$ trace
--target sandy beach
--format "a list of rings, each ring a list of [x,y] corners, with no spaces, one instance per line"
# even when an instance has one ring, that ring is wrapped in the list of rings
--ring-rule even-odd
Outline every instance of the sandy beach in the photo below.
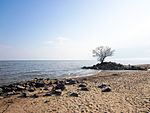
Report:
[[[9,96],[4,98],[1,95],[0,100],[0,113],[149,113],[150,111],[150,71],[139,71],[119,72],[116,71],[112,72],[103,71],[95,75],[87,77],[75,78],[73,78],[79,81],[79,82],[75,84],[71,85],[65,85],[65,89],[60,96],[43,96],[43,95],[46,91],[41,88],[33,92],[27,92],[28,96],[29,97],[23,98],[18,98],[19,94]],[[111,91],[107,92],[102,92],[102,88],[97,87],[102,84],[107,84],[111,89]],[[80,84],[82,83],[86,84],[88,91],[83,91],[79,90],[79,84]],[[75,93],[79,95],[77,96],[69,96],[70,91]],[[29,95],[32,95],[35,94],[39,97],[35,98],[33,98]],[[51,89],[51,86],[48,88]]]

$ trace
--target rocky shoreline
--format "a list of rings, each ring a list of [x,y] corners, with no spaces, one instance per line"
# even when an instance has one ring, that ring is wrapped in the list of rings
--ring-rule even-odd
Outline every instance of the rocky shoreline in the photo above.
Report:
[[[102,62],[104,63],[99,63],[95,65],[91,66],[87,66],[89,67],[85,66],[81,68],[84,69],[88,69],[103,70],[148,70],[146,68],[138,67],[140,66],[129,65],[125,65],[118,63],[118,64],[114,62]]]
[[[28,93],[31,92],[36,92],[38,90],[43,90],[47,92],[43,93],[43,96],[60,96],[65,89],[66,89],[66,85],[70,85],[79,84],[78,86],[78,90],[83,91],[89,91],[88,87],[87,89],[87,84],[86,84],[83,82],[76,79],[63,79],[61,80],[57,79],[41,78],[36,78],[34,79],[29,81],[23,82],[14,83],[9,85],[1,86],[0,89],[0,94],[1,98],[6,98],[13,95],[20,95],[17,97],[21,97],[24,98],[28,97]],[[102,92],[107,92],[111,91],[110,87],[109,87],[105,84],[101,84],[100,86],[96,86],[102,89]],[[78,94],[73,92],[70,92],[69,96],[78,96]],[[31,97],[35,97],[35,98],[39,97],[35,94],[30,96]]]

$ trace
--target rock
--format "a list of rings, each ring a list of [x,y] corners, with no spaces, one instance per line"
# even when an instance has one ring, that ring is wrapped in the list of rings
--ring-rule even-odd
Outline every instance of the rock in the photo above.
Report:
[[[51,80],[51,83],[54,84],[58,84],[59,82],[59,80],[58,79],[55,79]]]
[[[84,69],[89,69],[102,70],[144,70],[146,69],[136,66],[130,66],[132,65],[127,66],[120,64],[118,64],[114,62],[102,62],[104,63],[99,63],[95,65],[87,67],[85,66],[81,68]]]
[[[33,98],[38,98],[38,95],[34,94],[29,97]]]
[[[87,87],[86,84],[81,83],[81,85],[80,83],[78,87]]]
[[[0,96],[0,99],[3,99],[5,97]]]
[[[68,94],[70,95],[68,96],[77,97],[78,97],[78,94],[73,92]]]
[[[22,98],[26,98],[27,96],[27,94],[23,92],[24,93],[21,93],[19,97]]]
[[[88,91],[90,90],[86,87],[80,87],[79,89],[82,91]]]
[[[77,81],[72,79],[68,79],[65,81],[65,85],[72,85],[77,83]]]
[[[9,96],[8,95],[6,92],[1,95],[1,96],[5,97]]]
[[[62,90],[60,89],[54,90],[56,89],[52,89],[51,92],[47,92],[43,95],[46,96],[60,96],[62,94]]]
[[[29,81],[28,80],[25,84],[26,86],[30,86],[31,87],[32,85],[32,88],[35,84],[35,82]]]
[[[48,100],[44,100],[44,103],[48,103],[50,101]]]
[[[62,90],[60,89],[56,90],[52,90],[51,92],[51,96],[60,96],[62,94]]]
[[[46,86],[44,86],[43,90],[48,90],[48,87]]]
[[[7,92],[7,95],[15,95],[16,94],[15,91],[11,91],[13,92]]]
[[[2,87],[3,92],[12,92],[13,91],[12,87],[7,86],[3,86],[5,87]]]
[[[4,94],[3,93],[3,89],[1,87],[0,89],[0,95]]]
[[[58,90],[61,89],[63,91],[65,89],[65,85],[61,83],[59,83],[54,87],[53,88],[54,90]]]
[[[107,85],[106,84],[102,84],[98,86],[98,88],[102,88],[100,89],[107,87]]]
[[[21,86],[22,85],[17,85],[16,87],[15,85],[16,91],[20,91],[25,90],[25,87]]]
[[[51,96],[51,92],[47,92],[42,96]]]
[[[33,87],[29,87],[28,86],[27,91],[32,92],[34,92],[35,89]]]
[[[109,87],[105,87],[100,90],[103,92],[110,92],[111,90],[111,88]]]
[[[45,99],[44,103],[48,103],[50,101],[46,100]]]
[[[88,89],[86,84],[84,83],[80,83],[82,84],[78,84],[80,85],[78,86],[81,91],[89,91],[89,89]]]
[[[102,92],[110,92],[111,90],[110,86],[109,86],[105,84],[102,84],[97,87],[100,88]]]
[[[37,84],[36,82],[34,86],[37,88],[42,87],[44,87],[45,84],[43,83],[37,82]]]

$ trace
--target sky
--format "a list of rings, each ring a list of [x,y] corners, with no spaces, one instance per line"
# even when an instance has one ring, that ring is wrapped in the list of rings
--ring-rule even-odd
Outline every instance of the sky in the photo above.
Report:
[[[26,59],[33,60],[87,60],[95,59],[92,56],[92,50],[99,46],[108,46],[115,50],[114,56],[109,59],[128,60],[150,60],[150,6],[149,8],[150,0],[0,0],[0,60],[22,60]]]

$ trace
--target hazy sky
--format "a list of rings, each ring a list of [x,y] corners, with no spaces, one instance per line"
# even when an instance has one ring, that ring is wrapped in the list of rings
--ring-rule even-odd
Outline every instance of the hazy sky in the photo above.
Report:
[[[150,55],[150,0],[0,0],[0,58],[5,60],[10,59],[92,59],[92,50],[98,46],[104,45],[109,46],[116,50],[114,55],[111,59],[149,59]]]

